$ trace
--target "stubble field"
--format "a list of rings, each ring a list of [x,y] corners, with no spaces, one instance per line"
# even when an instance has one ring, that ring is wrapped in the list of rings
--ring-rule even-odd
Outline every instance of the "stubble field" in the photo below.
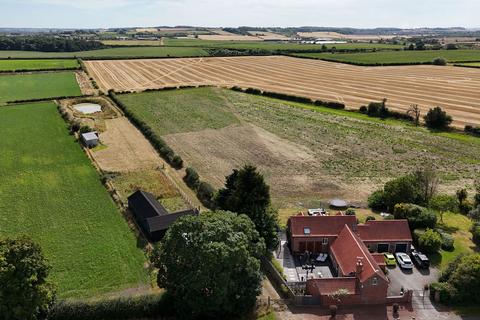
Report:
[[[480,124],[480,70],[452,67],[421,66],[383,67],[362,67],[321,61],[279,56],[262,57],[193,58],[189,59],[87,61],[86,65],[90,73],[103,90],[114,89],[120,91],[130,90],[139,91],[150,88],[186,85],[201,85],[255,87],[264,90],[279,92],[323,100],[344,102],[349,108],[357,108],[370,102],[388,98],[388,107],[405,112],[411,104],[418,104],[423,112],[434,106],[440,106],[453,116],[456,126],[462,127],[466,124]]]

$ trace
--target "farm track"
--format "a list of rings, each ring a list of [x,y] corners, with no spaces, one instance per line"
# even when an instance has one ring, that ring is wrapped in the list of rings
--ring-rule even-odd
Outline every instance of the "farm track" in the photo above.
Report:
[[[350,108],[357,108],[370,102],[387,98],[389,107],[403,112],[412,104],[419,104],[423,112],[434,106],[440,106],[453,116],[456,126],[461,127],[467,124],[480,124],[480,70],[454,67],[422,66],[378,67],[362,67],[321,61],[275,56],[265,57],[188,58],[181,59],[92,61],[85,62],[89,70],[103,90],[114,89],[120,91],[140,91],[145,89],[184,85],[207,85],[253,87],[259,89],[309,97],[315,99],[344,102]]]

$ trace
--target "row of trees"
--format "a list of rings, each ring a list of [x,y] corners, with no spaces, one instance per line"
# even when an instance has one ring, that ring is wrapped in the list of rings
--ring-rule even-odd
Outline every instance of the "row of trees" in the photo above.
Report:
[[[68,52],[85,51],[105,48],[107,47],[98,41],[89,41],[81,39],[71,39],[49,36],[0,36],[0,50],[36,51],[47,52]]]
[[[419,105],[411,105],[406,113],[399,112],[390,110],[387,106],[387,99],[383,99],[382,102],[372,102],[366,106],[360,107],[359,111],[372,117],[376,117],[384,119],[389,118],[403,119],[405,120],[412,121],[416,126],[420,125],[421,111]],[[423,118],[425,123],[425,126],[431,129],[438,130],[444,130],[448,129],[453,120],[451,116],[446,113],[442,108],[437,106],[437,107],[432,108],[427,112]]]

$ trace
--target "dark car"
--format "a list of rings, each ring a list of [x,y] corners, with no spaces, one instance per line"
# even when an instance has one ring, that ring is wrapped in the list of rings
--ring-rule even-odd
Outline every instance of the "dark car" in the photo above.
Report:
[[[412,260],[419,268],[423,268],[428,269],[430,265],[430,262],[427,256],[424,254],[420,252],[416,251],[412,251],[411,256]]]

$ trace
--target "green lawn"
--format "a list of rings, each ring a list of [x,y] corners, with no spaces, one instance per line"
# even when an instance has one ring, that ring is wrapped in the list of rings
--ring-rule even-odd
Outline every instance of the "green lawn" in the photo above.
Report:
[[[222,41],[193,39],[172,39],[166,38],[164,41],[165,46],[179,46],[202,47],[224,48],[239,49],[254,49],[277,50],[301,51],[310,50],[320,50],[323,46],[320,44],[306,44],[263,41]],[[404,47],[400,45],[371,43],[347,43],[345,44],[335,44],[327,45],[327,48],[347,49],[351,50],[358,49],[400,49]]]
[[[228,125],[238,123],[237,118],[230,112],[223,108],[224,101],[220,96],[210,89],[198,88],[196,89],[163,91],[118,95],[119,99],[149,125],[157,134],[162,135],[174,133],[195,131],[208,128],[215,129],[222,128]]]
[[[429,50],[427,51],[387,51],[364,53],[350,53],[346,54],[338,53],[334,54],[330,53],[296,53],[295,56],[333,60],[331,61],[345,62],[368,65],[383,64],[397,64],[420,63],[430,62],[437,57],[443,57],[449,62],[480,61],[480,50]]]
[[[145,257],[130,229],[106,190],[102,185],[97,172],[72,136],[68,135],[65,124],[59,115],[53,103],[34,104],[0,107],[0,220],[0,235],[17,236],[25,233],[39,243],[52,266],[51,278],[58,287],[59,298],[77,298],[90,297],[133,287],[148,286],[148,275],[144,268]]]
[[[23,51],[0,51],[0,58],[5,58],[9,57],[14,58],[47,58],[70,57],[95,58],[118,58],[141,57],[168,57],[203,56],[208,56],[207,52],[201,48],[193,47],[126,47],[124,48],[114,48],[77,52],[45,52]]]
[[[467,217],[463,215],[450,212],[443,213],[443,222],[441,222],[439,217],[438,227],[451,234],[454,238],[454,250],[450,252],[451,251],[440,250],[440,254],[434,257],[434,262],[439,264],[442,269],[457,256],[460,254],[465,253],[465,254],[474,252],[475,245],[472,241],[470,229],[472,225],[472,221]]]
[[[17,74],[15,75],[0,75],[0,106],[8,101],[31,99],[56,97],[63,96],[77,96],[82,94],[76,80],[74,72],[56,72],[54,73]]]
[[[46,60],[0,60],[0,71],[5,71],[28,70],[51,69],[58,69],[75,68],[79,67],[78,61],[74,59],[60,59],[56,60],[52,59]]]

